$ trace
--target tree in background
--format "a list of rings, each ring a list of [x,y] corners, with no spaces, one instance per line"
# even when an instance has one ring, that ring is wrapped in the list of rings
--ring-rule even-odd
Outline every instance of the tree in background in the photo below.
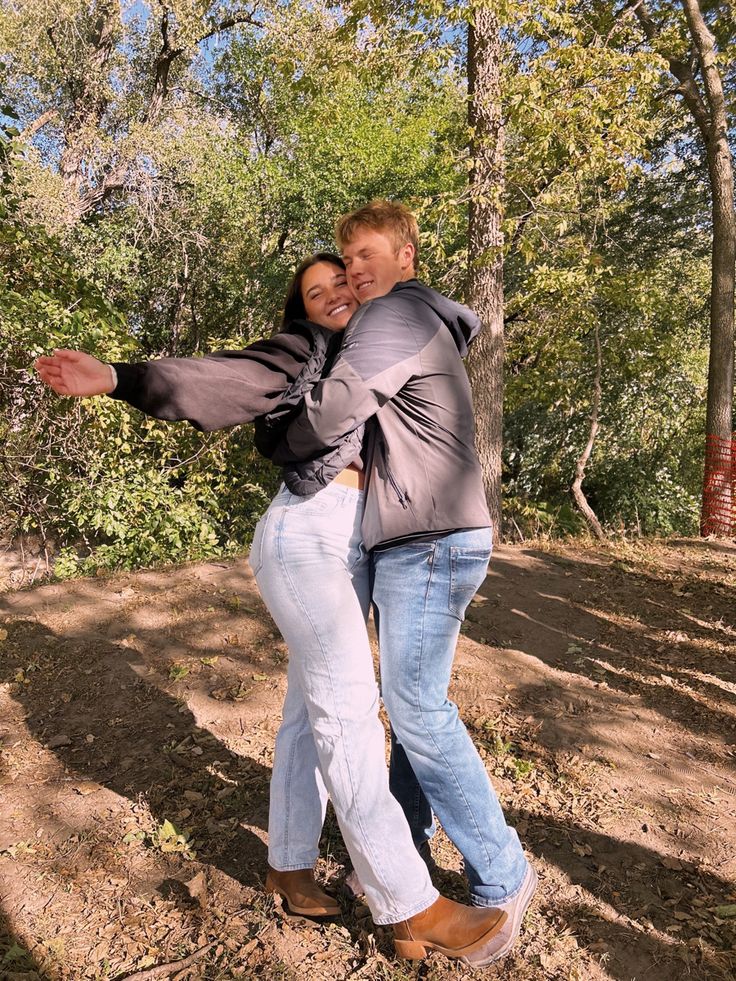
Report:
[[[162,559],[192,558],[245,545],[276,477],[255,458],[248,429],[204,437],[188,427],[159,425],[107,399],[74,404],[49,397],[27,372],[35,354],[54,346],[80,346],[108,359],[184,355],[245,344],[275,329],[287,276],[304,253],[331,244],[334,217],[357,201],[381,194],[435,196],[454,175],[453,146],[464,103],[454,77],[435,72],[434,58],[413,59],[417,41],[360,25],[350,30],[339,13],[317,3],[277,4],[263,21],[237,24],[202,42],[212,27],[207,14],[191,15],[191,5],[138,5],[122,17],[116,5],[73,2],[44,7],[21,5],[0,15],[0,46],[6,53],[3,83],[20,101],[22,154],[16,162],[13,181],[25,187],[17,208],[27,228],[39,216],[68,264],[73,284],[82,280],[109,305],[116,328],[73,316],[51,319],[39,310],[20,332],[10,309],[0,321],[2,346],[14,330],[17,340],[10,348],[16,396],[25,406],[13,423],[29,447],[44,428],[44,451],[54,462],[16,454],[9,466],[25,470],[28,480],[21,508],[3,512],[4,535],[34,531],[67,547],[57,571],[146,564]],[[65,95],[75,62],[91,63],[108,37],[96,78],[106,103],[85,116],[84,140],[77,144],[76,103]],[[166,75],[152,71],[167,40],[175,56]],[[59,164],[71,145],[82,147],[79,168]],[[68,305],[68,295],[56,282],[48,288],[55,303]],[[157,78],[165,80],[155,113],[148,111]],[[125,161],[125,180],[110,178]],[[49,29],[55,37],[60,58],[49,45]],[[65,30],[63,17],[76,18],[73,29]]]
[[[44,6],[22,2],[0,11],[0,82],[20,115],[10,187],[15,199],[12,236],[20,223],[29,242],[45,239],[69,267],[64,276],[43,278],[43,248],[5,255],[29,281],[44,281],[51,306],[30,308],[20,331],[9,313],[0,319],[18,410],[3,409],[26,449],[41,425],[55,464],[16,454],[14,468],[31,459],[22,507],[5,516],[4,533],[40,529],[68,547],[61,568],[132,565],[238,548],[245,544],[274,479],[253,454],[248,429],[205,437],[186,426],[162,426],[105,399],[74,406],[46,398],[27,371],[35,353],[54,345],[81,346],[107,357],[144,358],[242,346],[274,329],[285,280],[303,253],[330,245],[335,215],[377,195],[400,198],[416,209],[422,229],[422,276],[440,289],[468,300],[469,274],[496,290],[496,334],[490,355],[479,345],[470,366],[478,405],[480,456],[499,455],[502,417],[505,527],[521,534],[581,527],[569,495],[573,481],[603,528],[687,532],[697,512],[698,442],[702,437],[707,237],[703,214],[708,179],[675,103],[661,100],[662,60],[642,42],[637,17],[588,0],[510,0],[506,3],[359,1],[246,5],[116,4],[59,0]],[[466,30],[473,13],[496,17],[499,27],[474,21],[500,49],[500,77],[491,77],[492,99],[480,104],[477,67],[488,54]],[[505,346],[505,394],[489,396],[489,377],[499,382],[501,341]],[[500,330],[501,260],[504,274],[504,337]]]
[[[542,351],[554,358],[555,339],[563,347],[577,336],[591,355],[583,370],[588,388],[576,385],[577,404],[563,439],[579,448],[569,460],[565,484],[592,530],[600,536],[603,528],[581,487],[595,447],[601,413],[606,412],[602,378],[601,334],[607,330],[598,290],[608,278],[606,218],[647,155],[647,141],[657,128],[651,103],[657,76],[654,57],[635,51],[627,25],[602,24],[573,3],[535,3],[505,4],[501,61],[500,108],[506,123],[507,162],[504,194],[506,289],[505,318],[513,372],[508,377],[507,409],[514,407],[520,374],[539,370]],[[529,432],[521,437],[526,449],[514,448],[516,438],[506,426],[507,475],[517,469],[530,442]],[[515,348],[528,346],[537,327],[548,333],[530,344],[538,353],[517,358]],[[586,402],[591,403],[584,431],[577,421]],[[564,297],[565,307],[557,309],[557,292]]]
[[[500,22],[494,5],[480,2],[469,11],[467,65],[470,144],[468,259],[467,301],[485,324],[473,347],[468,362],[468,370],[473,390],[476,419],[476,439],[491,518],[498,535],[502,526],[502,480],[504,353],[503,231],[503,213],[505,154],[501,80],[501,66],[503,51]]]
[[[64,189],[65,220],[74,222],[100,207],[125,188],[142,189],[152,176],[150,154],[157,132],[171,126],[170,103],[173,88],[184,79],[207,43],[242,25],[259,25],[253,9],[243,9],[241,4],[193,5],[185,0],[136,5],[127,11],[119,0],[96,0],[92,5],[75,0],[56,0],[48,5],[24,0],[3,12],[0,22],[4,48],[12,57],[12,95],[28,120],[21,137],[28,140],[43,130],[50,131]]]
[[[539,372],[541,352],[516,359],[516,348],[536,345],[536,328],[550,332],[542,348],[560,370],[556,358],[576,336],[591,360],[576,367],[575,383],[568,392],[577,402],[566,411],[567,431],[558,438],[578,450],[555,476],[553,496],[570,493],[592,528],[601,534],[601,525],[582,488],[588,466],[595,466],[600,415],[606,435],[607,402],[602,360],[606,332],[621,345],[628,339],[603,321],[608,308],[597,292],[621,267],[609,260],[605,218],[649,157],[648,143],[660,124],[653,102],[660,71],[654,55],[638,51],[631,25],[614,21],[603,24],[597,6],[564,2],[474,2],[439,5],[425,1],[403,6],[399,16],[393,4],[361,2],[351,8],[397,26],[403,16],[419,31],[430,23],[441,37],[450,38],[457,65],[467,64],[469,120],[468,149],[457,148],[461,180],[438,201],[420,205],[426,220],[434,212],[450,227],[451,215],[468,214],[469,238],[446,235],[441,244],[433,234],[429,240],[438,258],[433,267],[445,266],[441,284],[457,291],[466,285],[468,302],[478,310],[485,325],[468,362],[476,402],[477,442],[495,525],[499,528],[502,449],[505,444],[506,488],[522,488],[513,476],[528,455],[532,433],[516,435],[513,426],[502,427],[504,332],[509,336],[506,408],[513,410],[519,393],[529,398],[535,386],[519,385],[520,374]],[[462,47],[462,24],[468,24],[468,48]],[[512,513],[527,505],[510,499]],[[558,291],[567,303],[559,310]],[[466,283],[456,272],[466,269]]]
[[[684,17],[680,18],[671,6],[657,3],[650,5],[639,0],[626,5],[634,12],[648,41],[665,62],[670,76],[677,83],[673,93],[682,99],[692,117],[705,150],[711,197],[712,243],[710,305],[710,349],[706,422],[705,427],[707,446],[704,472],[701,534],[721,533],[732,534],[736,529],[736,509],[733,502],[735,445],[732,437],[734,385],[734,291],[736,280],[736,214],[734,210],[734,175],[728,123],[729,107],[722,71],[733,72],[734,24],[730,8],[706,7],[697,0],[680,0]]]

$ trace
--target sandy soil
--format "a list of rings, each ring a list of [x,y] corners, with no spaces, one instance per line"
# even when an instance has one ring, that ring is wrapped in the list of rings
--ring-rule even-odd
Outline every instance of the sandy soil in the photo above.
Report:
[[[342,897],[344,915],[340,921],[320,926],[287,915],[262,889],[272,748],[285,686],[286,650],[262,605],[246,561],[218,562],[109,578],[44,585],[0,594],[0,979],[140,978],[156,966],[176,964],[154,976],[176,978],[411,979],[487,978],[680,981],[732,979],[736,965],[736,546],[691,540],[647,545],[510,547],[499,549],[484,587],[470,609],[459,647],[452,691],[508,812],[540,874],[540,888],[513,956],[477,975],[435,953],[421,966],[395,960],[387,931],[374,927],[366,908],[339,892],[348,862],[334,818],[326,824],[319,873]],[[465,896],[459,856],[441,832],[433,842],[439,888],[458,898]]]

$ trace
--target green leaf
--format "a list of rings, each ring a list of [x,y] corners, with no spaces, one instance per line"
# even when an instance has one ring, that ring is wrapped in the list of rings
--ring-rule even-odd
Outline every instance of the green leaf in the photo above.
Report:
[[[716,916],[722,919],[732,918],[736,917],[736,904],[724,904],[716,907],[714,911]]]

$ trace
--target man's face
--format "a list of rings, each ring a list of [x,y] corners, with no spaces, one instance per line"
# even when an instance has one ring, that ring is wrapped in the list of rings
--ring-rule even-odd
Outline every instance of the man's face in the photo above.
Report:
[[[358,302],[362,304],[374,298],[386,295],[399,282],[405,281],[414,277],[414,247],[408,242],[397,251],[393,239],[382,232],[369,229],[358,229],[350,242],[344,244],[343,257],[347,269],[348,283]]]

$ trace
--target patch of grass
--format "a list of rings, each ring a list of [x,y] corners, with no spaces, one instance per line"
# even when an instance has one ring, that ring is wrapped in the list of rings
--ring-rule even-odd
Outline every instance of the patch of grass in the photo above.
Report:
[[[172,665],[169,671],[169,678],[173,681],[178,681],[183,679],[190,673],[190,669],[184,665],[178,663],[173,665]]]

